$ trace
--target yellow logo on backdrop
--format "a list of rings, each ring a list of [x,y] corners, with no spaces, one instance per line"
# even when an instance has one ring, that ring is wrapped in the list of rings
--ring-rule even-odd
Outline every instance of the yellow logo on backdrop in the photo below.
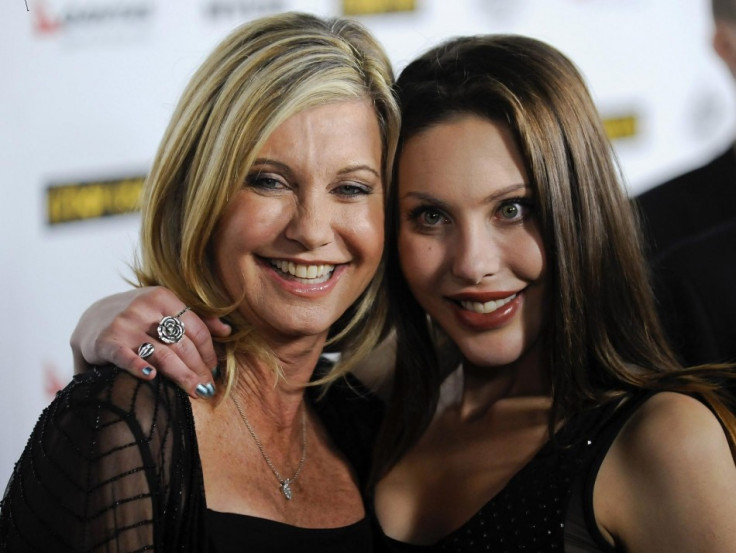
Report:
[[[135,212],[139,209],[140,195],[145,177],[133,177],[123,179],[73,183],[51,186],[47,188],[47,209],[48,223],[52,225],[68,222]]]
[[[416,8],[416,0],[343,0],[343,14],[352,16],[408,11],[414,11]]]
[[[603,117],[603,124],[607,135],[610,140],[635,137],[639,132],[638,125],[639,121],[636,114],[629,114],[613,117]]]

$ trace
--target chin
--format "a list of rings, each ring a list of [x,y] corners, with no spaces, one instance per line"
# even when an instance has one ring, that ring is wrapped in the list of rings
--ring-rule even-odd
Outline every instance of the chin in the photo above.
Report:
[[[276,336],[280,336],[286,339],[296,339],[310,337],[326,336],[335,321],[334,317],[323,314],[321,315],[313,313],[301,317],[299,313],[293,312],[289,315],[285,315],[264,320],[261,321],[261,325],[266,334],[270,334],[275,333]]]
[[[471,354],[466,356],[464,351],[463,353],[463,357],[467,363],[479,368],[486,368],[491,369],[508,366],[520,360],[523,355],[520,353],[515,355],[511,354],[504,355],[503,353],[486,351],[484,352],[467,352]]]
[[[522,359],[532,349],[532,345],[505,339],[495,339],[491,340],[480,340],[466,341],[460,340],[455,342],[460,350],[463,357],[467,362],[477,367],[485,367],[490,368],[508,366]]]

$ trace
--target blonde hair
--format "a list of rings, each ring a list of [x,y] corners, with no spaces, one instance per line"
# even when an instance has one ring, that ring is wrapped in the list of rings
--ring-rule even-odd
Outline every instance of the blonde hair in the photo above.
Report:
[[[379,43],[360,25],[347,19],[322,19],[308,14],[288,13],[253,20],[237,28],[218,45],[192,77],[177,106],[160,145],[143,192],[142,209],[141,254],[135,272],[140,285],[160,285],[168,288],[200,315],[227,317],[235,329],[230,337],[222,339],[228,392],[236,377],[236,359],[243,357],[264,361],[280,374],[276,357],[237,310],[237,298],[230,298],[218,277],[212,254],[212,236],[229,200],[240,189],[255,158],[270,134],[285,120],[303,110],[332,102],[368,98],[374,107],[382,138],[383,181],[388,188],[400,123],[399,109],[392,92],[393,78],[390,62]],[[343,362],[321,381],[327,382],[346,372],[357,358],[371,350],[385,331],[387,306],[380,284],[383,272],[383,261],[367,290],[331,329],[329,344],[343,353]]]

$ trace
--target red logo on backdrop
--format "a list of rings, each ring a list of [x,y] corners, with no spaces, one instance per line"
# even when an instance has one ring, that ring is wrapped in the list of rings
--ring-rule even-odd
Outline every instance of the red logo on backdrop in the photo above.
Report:
[[[62,25],[58,19],[55,19],[48,13],[47,8],[43,3],[39,2],[34,6],[33,15],[35,31],[40,34],[52,34],[60,29]]]
[[[53,363],[47,362],[43,366],[43,370],[44,376],[43,381],[44,391],[49,401],[53,399],[58,391],[64,388],[67,383],[58,376],[59,371]]]

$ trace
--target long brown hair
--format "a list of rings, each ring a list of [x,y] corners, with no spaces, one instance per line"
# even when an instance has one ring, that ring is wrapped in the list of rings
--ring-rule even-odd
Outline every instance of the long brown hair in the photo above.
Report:
[[[638,221],[622,184],[612,150],[584,80],[572,62],[551,46],[525,36],[496,35],[454,39],[434,48],[407,66],[396,82],[403,117],[399,148],[419,132],[461,114],[472,114],[509,125],[519,148],[536,197],[535,213],[545,246],[551,294],[549,326],[545,336],[553,399],[549,429],[576,412],[645,387],[700,392],[722,407],[718,368],[683,372],[665,339],[657,314],[639,238]],[[399,222],[397,186],[391,190],[387,210],[387,286],[398,338],[396,374],[392,393],[377,450],[375,470],[379,477],[412,446],[432,419],[443,375],[438,359],[439,341],[444,337],[414,299],[401,272],[397,247]],[[729,419],[728,409],[714,408],[724,420]]]

